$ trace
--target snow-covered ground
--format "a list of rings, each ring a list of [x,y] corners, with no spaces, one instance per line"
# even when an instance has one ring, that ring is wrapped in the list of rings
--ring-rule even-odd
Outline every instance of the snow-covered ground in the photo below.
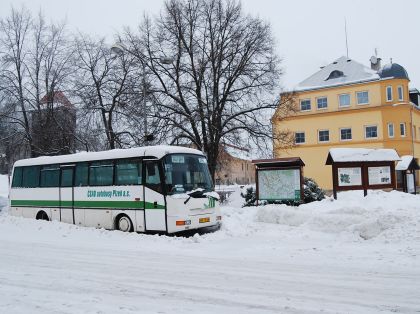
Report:
[[[294,208],[285,206],[263,206],[256,208],[242,208],[239,193],[233,193],[230,204],[223,207],[224,223],[220,231],[188,238],[133,234],[79,227],[56,222],[38,221],[8,216],[5,210],[0,215],[0,313],[397,313],[420,313],[420,197],[396,192],[372,192],[365,198],[358,192],[340,193],[337,202],[330,199]]]
[[[0,212],[5,205],[6,207],[8,195],[8,176],[6,175],[1,175],[0,173]]]

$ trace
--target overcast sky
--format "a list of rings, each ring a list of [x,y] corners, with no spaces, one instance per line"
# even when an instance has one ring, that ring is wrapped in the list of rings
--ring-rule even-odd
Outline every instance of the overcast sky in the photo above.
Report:
[[[351,58],[368,66],[370,56],[374,54],[374,49],[378,48],[378,56],[382,58],[384,63],[389,63],[390,58],[405,67],[411,80],[411,86],[420,88],[420,57],[419,53],[420,9],[420,1],[416,0],[354,0],[350,1],[332,0],[294,0],[290,1],[270,0],[242,0],[245,13],[258,16],[271,23],[277,43],[278,54],[282,57],[285,74],[282,79],[282,85],[291,88],[319,69],[320,66],[325,65],[346,54],[344,20],[347,19],[349,54]],[[11,5],[18,7],[23,4],[34,14],[41,8],[47,18],[58,20],[66,19],[70,29],[106,36],[111,42],[113,34],[124,26],[136,26],[144,12],[157,15],[162,6],[163,0],[16,0],[0,0],[0,17],[8,16]]]

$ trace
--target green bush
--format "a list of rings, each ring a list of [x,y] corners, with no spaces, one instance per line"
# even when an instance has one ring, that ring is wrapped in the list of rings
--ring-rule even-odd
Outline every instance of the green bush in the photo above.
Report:
[[[246,188],[246,192],[245,193],[241,192],[241,196],[245,199],[245,204],[242,206],[245,207],[252,206],[256,206],[256,191],[253,189],[255,188],[251,186]]]
[[[315,201],[319,201],[325,198],[325,191],[320,188],[314,179],[305,177],[304,180],[304,203],[309,203]]]

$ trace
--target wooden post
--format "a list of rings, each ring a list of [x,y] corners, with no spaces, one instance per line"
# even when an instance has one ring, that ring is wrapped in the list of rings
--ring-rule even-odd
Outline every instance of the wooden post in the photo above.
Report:
[[[403,192],[407,193],[408,191],[408,186],[407,182],[408,184],[407,177],[407,171],[401,171],[402,177]]]
[[[334,162],[332,165],[332,169],[333,187],[333,196],[336,201],[337,199],[337,192],[338,176],[337,167]]]
[[[361,165],[362,175],[362,184],[365,198],[367,195],[367,191],[369,183],[368,166],[364,164]]]
[[[397,186],[396,179],[395,166],[395,162],[391,162],[390,166],[391,176],[391,182],[393,190],[396,190],[396,184]]]
[[[259,189],[258,172],[258,168],[256,164],[255,166],[255,172],[256,188],[256,206],[260,205],[259,204]]]
[[[301,202],[299,203],[304,203],[304,179],[303,170],[303,166],[300,166],[299,171],[300,169],[300,194]]]

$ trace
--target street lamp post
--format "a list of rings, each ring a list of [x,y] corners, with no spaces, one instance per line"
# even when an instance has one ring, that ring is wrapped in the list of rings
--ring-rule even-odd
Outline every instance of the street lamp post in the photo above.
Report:
[[[143,97],[142,104],[144,119],[144,136],[145,146],[148,146],[149,138],[148,129],[147,112],[146,93],[147,95],[146,78],[146,68],[145,63],[144,61],[140,59],[140,61],[142,65],[142,81]],[[110,48],[111,52],[117,55],[121,55],[125,52],[129,53],[133,55],[135,55],[121,43],[117,42]],[[173,58],[163,57],[159,58],[153,58],[159,60],[163,64],[170,64],[173,62]]]

